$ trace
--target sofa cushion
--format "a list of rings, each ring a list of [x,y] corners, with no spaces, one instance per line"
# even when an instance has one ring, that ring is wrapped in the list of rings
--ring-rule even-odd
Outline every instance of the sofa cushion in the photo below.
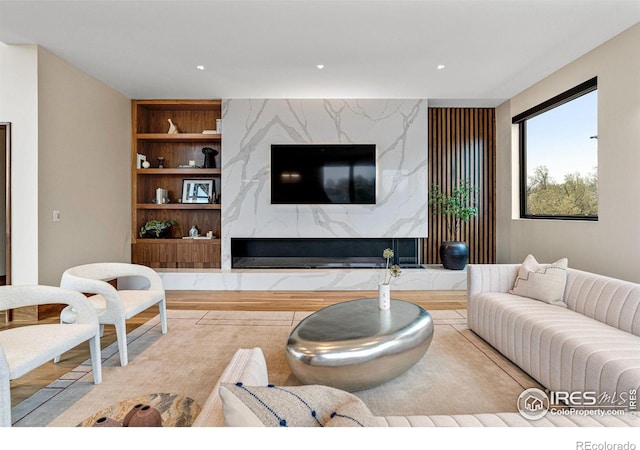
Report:
[[[222,400],[219,394],[219,387],[222,383],[231,382],[242,378],[246,383],[256,386],[266,386],[268,383],[268,376],[265,357],[260,347],[256,347],[251,349],[240,348],[234,354],[229,363],[220,376],[213,389],[198,415],[192,425],[194,427],[212,426],[216,427],[220,427],[224,425],[224,418]]]
[[[539,264],[533,255],[528,255],[520,267],[512,289],[508,293],[526,297],[545,302],[554,305],[564,307],[568,306],[563,300],[566,282],[566,275],[568,263],[567,259],[563,258],[551,264]]]
[[[237,383],[221,383],[219,393],[223,403],[225,426],[274,427],[280,426],[299,427],[348,426],[356,427],[369,426],[375,423],[373,415],[365,404],[355,395],[335,388],[319,385],[293,386],[247,386],[239,382]]]

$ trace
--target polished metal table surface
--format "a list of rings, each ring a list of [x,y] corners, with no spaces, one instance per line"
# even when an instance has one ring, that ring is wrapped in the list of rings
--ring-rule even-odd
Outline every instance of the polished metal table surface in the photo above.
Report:
[[[332,305],[317,311],[300,322],[290,334],[286,348],[286,358],[293,374],[302,384],[322,384],[350,391],[355,391],[373,387],[392,379],[405,372],[425,355],[433,336],[433,321],[431,316],[424,308],[409,302],[392,299],[390,310],[379,310],[377,299],[358,299]]]

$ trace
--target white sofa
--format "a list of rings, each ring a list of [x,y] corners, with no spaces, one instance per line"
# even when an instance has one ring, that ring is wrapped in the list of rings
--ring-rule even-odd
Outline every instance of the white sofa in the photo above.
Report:
[[[484,413],[462,415],[398,416],[374,417],[375,426],[386,427],[537,427],[573,427],[577,426],[596,427],[605,427],[640,426],[640,418],[634,418],[629,415],[617,416],[547,415],[539,420],[531,421],[514,412],[482,414]],[[268,382],[268,374],[264,356],[260,348],[237,350],[207,399],[193,425],[197,427],[217,427],[224,426],[225,422],[222,399],[219,394],[219,388],[222,383],[234,383],[241,380],[246,386],[266,386]]]
[[[557,392],[591,392],[612,397],[640,390],[640,285],[604,276],[568,268],[564,293],[566,308],[507,293],[514,284],[520,265],[516,264],[468,265],[468,295],[467,312],[469,328],[549,390]]]

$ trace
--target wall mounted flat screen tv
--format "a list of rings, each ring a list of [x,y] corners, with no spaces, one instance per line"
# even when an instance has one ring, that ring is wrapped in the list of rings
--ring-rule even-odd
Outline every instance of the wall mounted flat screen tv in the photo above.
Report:
[[[272,144],[271,149],[271,204],[376,204],[376,144]]]

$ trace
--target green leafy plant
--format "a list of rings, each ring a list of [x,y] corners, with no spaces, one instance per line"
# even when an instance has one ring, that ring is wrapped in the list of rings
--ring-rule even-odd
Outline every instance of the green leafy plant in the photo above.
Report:
[[[478,214],[477,203],[477,194],[479,190],[476,186],[472,185],[468,179],[461,179],[450,194],[443,192],[439,185],[433,185],[431,189],[428,203],[432,210],[433,215],[442,214],[445,218],[446,227],[450,239],[457,239],[460,227],[462,221],[468,222]]]
[[[391,257],[392,259],[394,255],[393,249],[388,248],[383,251],[383,257],[386,259],[385,274],[383,282],[385,284],[390,284],[391,279],[395,277],[399,277],[401,273],[400,267],[396,264],[389,266]]]
[[[171,227],[178,224],[175,220],[163,221],[153,220],[145,223],[145,225],[140,229],[139,236],[142,237],[148,236],[149,234],[153,234],[156,238],[160,238],[166,231],[171,229]]]

